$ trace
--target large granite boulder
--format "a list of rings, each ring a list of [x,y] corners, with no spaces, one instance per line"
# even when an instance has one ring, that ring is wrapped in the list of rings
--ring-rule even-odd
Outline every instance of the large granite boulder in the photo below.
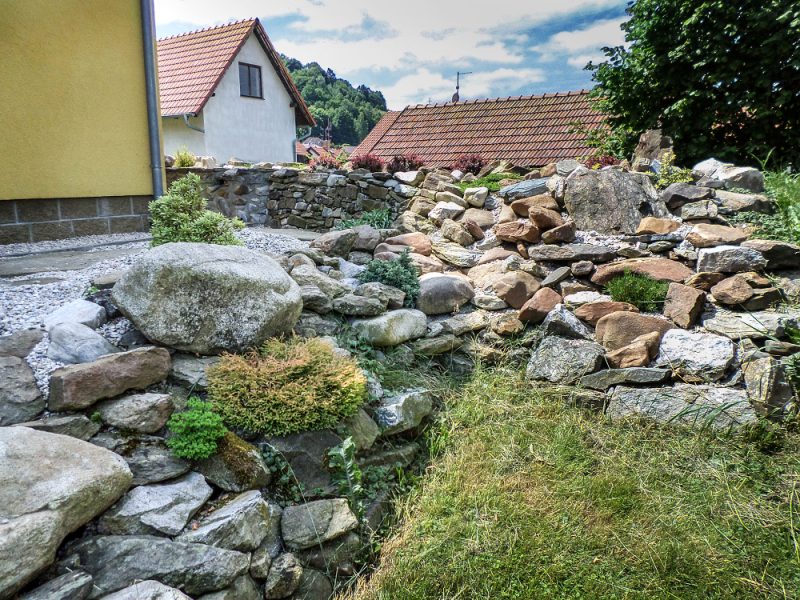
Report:
[[[427,327],[427,319],[424,312],[413,309],[400,309],[376,317],[354,321],[352,326],[359,336],[374,346],[380,347],[397,345],[409,340],[415,339],[425,335]]]
[[[420,277],[420,291],[417,300],[417,308],[427,315],[434,315],[454,312],[471,300],[474,295],[474,291],[470,282],[466,277],[458,275],[429,273]]]
[[[241,247],[191,243],[170,243],[159,246],[142,256],[112,289],[114,302],[145,336],[152,341],[187,352],[202,354],[218,354],[224,351],[238,352],[260,344],[269,337],[290,332],[300,316],[302,300],[299,288],[278,263],[265,255]]]
[[[45,400],[37,386],[33,371],[23,359],[18,357],[9,355],[5,356],[0,355],[0,427],[21,423],[31,420],[44,411],[45,405]]]
[[[63,538],[101,513],[126,492],[133,477],[123,459],[111,452],[75,438],[47,433],[24,427],[1,427],[0,432],[0,599],[14,598],[15,593],[51,563]]]
[[[592,231],[608,235],[624,233],[634,235],[642,218],[650,216],[664,218],[669,216],[666,206],[659,198],[650,180],[643,174],[625,172],[612,169],[596,170],[579,167],[567,177],[564,201],[568,211],[579,230]]]

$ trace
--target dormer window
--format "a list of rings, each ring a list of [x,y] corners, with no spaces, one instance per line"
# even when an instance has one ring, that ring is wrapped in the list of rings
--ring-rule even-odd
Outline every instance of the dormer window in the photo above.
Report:
[[[240,91],[240,96],[263,99],[261,79],[261,68],[258,66],[239,62]]]

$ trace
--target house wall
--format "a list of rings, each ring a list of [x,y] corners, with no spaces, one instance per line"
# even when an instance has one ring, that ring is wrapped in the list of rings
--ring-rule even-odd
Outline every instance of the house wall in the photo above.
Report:
[[[273,162],[281,161],[290,162],[294,160],[295,122],[294,108],[290,106],[292,100],[254,34],[251,34],[216,88],[214,97],[210,98],[203,111],[205,127],[206,154],[214,156],[219,164],[224,164],[229,158],[234,157],[250,162],[268,161]],[[239,61],[260,66],[264,99],[257,99],[240,96],[238,65]]]
[[[207,151],[206,144],[206,134],[188,128],[183,118],[180,117],[176,118],[162,118],[163,146],[165,154],[174,155],[177,150],[182,150],[183,145],[196,156],[207,156],[212,154]],[[205,124],[202,110],[198,117],[189,117],[189,121],[192,125],[203,129]]]
[[[112,204],[128,205],[127,216],[132,216],[132,198],[152,196],[140,6],[139,0],[58,0],[3,0],[0,4],[0,55],[2,62],[0,85],[0,162],[13,166],[14,175],[0,179],[0,243],[78,236],[70,215],[81,215],[79,219],[99,218],[98,228],[109,230],[108,213],[100,217],[99,198]],[[84,223],[77,231],[95,227]],[[144,219],[137,218],[140,229]]]

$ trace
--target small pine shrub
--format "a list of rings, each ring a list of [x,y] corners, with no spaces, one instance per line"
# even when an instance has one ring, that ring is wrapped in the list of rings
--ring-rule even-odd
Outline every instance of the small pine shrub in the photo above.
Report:
[[[212,412],[210,405],[195,397],[191,397],[188,401],[189,411],[181,413],[174,413],[170,418],[167,424],[168,428],[174,435],[166,441],[167,446],[172,449],[174,455],[183,458],[199,460],[209,457],[217,451],[218,442],[227,432],[222,417]]]
[[[167,194],[150,203],[149,207],[152,224],[151,229],[152,240],[151,247],[171,242],[195,242],[224,245],[242,245],[241,241],[236,238],[235,231],[244,228],[244,223],[238,219],[230,220],[223,215],[205,209],[206,203],[201,194],[201,179],[195,174],[191,174],[173,183]]]
[[[396,155],[387,163],[386,168],[388,172],[393,174],[397,172],[401,172],[418,170],[420,167],[424,166],[424,160],[416,154],[410,153],[411,154]]]
[[[325,154],[314,159],[309,162],[309,166],[313,169],[318,167],[326,169],[337,169],[341,166],[339,161],[333,156],[329,154]]]
[[[366,269],[359,274],[358,278],[361,283],[378,282],[400,289],[406,294],[404,303],[406,307],[413,308],[420,290],[418,272],[409,255],[411,249],[406,249],[397,259],[389,260],[373,260],[367,263]]]
[[[315,338],[309,339],[294,337],[289,339],[278,338],[267,341],[261,349],[238,355],[224,355],[219,363],[209,370],[208,399],[214,409],[230,427],[270,435],[286,435],[291,433],[336,427],[343,419],[354,414],[364,401],[366,394],[366,378],[354,360],[335,355],[329,346]]]
[[[385,163],[383,159],[376,155],[372,154],[367,154],[365,155],[357,156],[350,159],[351,168],[355,170],[362,168],[369,170],[371,172],[378,172],[384,170]]]
[[[621,162],[615,157],[607,154],[599,153],[588,157],[584,160],[584,164],[588,169],[598,170],[608,166],[617,165]]]
[[[451,167],[451,170],[458,170],[464,173],[470,173],[477,175],[480,171],[488,162],[480,155],[476,153],[465,154],[458,157]]]
[[[388,208],[383,208],[363,213],[361,217],[343,220],[333,228],[336,230],[342,230],[351,228],[362,225],[369,225],[376,229],[386,229],[391,228],[393,221],[391,213]]]
[[[635,306],[642,312],[660,312],[665,302],[669,283],[655,280],[646,275],[636,274],[627,269],[623,275],[612,280],[605,287],[606,293],[610,295],[613,300],[619,302],[626,302]]]
[[[174,167],[178,167],[187,168],[195,166],[196,158],[194,154],[187,150],[185,144],[181,150],[176,150],[175,154],[175,158]]]

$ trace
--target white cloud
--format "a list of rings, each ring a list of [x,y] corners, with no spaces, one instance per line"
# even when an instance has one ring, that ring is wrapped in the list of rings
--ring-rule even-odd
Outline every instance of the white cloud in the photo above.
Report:
[[[561,32],[552,36],[546,43],[529,48],[533,51],[541,53],[541,62],[551,61],[566,56],[571,56],[567,61],[569,65],[582,67],[590,60],[602,59],[603,55],[599,48],[607,46],[618,46],[624,43],[624,33],[619,26],[627,19],[607,19],[599,22],[591,27],[581,30]],[[574,55],[580,53],[579,57]]]

